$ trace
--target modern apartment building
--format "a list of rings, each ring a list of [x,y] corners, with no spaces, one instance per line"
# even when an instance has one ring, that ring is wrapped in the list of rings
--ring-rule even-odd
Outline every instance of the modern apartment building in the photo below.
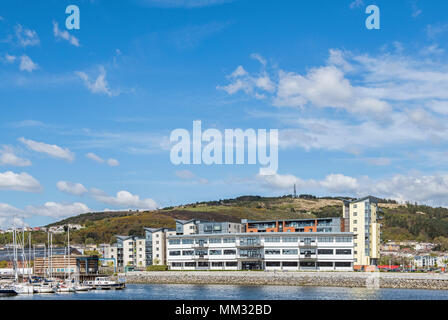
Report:
[[[191,220],[176,220],[176,235],[202,234],[225,233],[234,233],[243,232],[243,226],[241,223],[225,222],[216,222],[200,220],[193,219]]]
[[[110,247],[109,251],[109,255],[111,255],[106,258],[114,258],[116,262],[118,268],[122,268],[127,266],[138,267],[142,268],[146,267],[146,248],[145,239],[135,236],[116,236],[117,240],[115,244]]]
[[[206,234],[174,235],[168,237],[167,253],[168,266],[173,270],[252,270],[256,269],[263,270],[325,270],[348,271],[353,270],[353,234],[346,232],[279,232],[265,233]]]
[[[343,211],[343,216],[348,222],[348,230],[354,234],[354,265],[358,266],[377,265],[380,254],[380,225],[379,220],[382,218],[378,216],[380,212],[376,198],[370,196],[351,201],[344,200]]]
[[[173,235],[177,234],[175,230],[167,228],[145,228],[145,256],[146,266],[153,265],[167,265],[166,256],[166,248],[167,236]]]
[[[279,220],[257,221],[252,221],[244,219],[242,221],[245,228],[245,232],[249,233],[264,232],[342,232],[349,231],[345,219],[337,218],[318,218],[316,219],[299,219]]]

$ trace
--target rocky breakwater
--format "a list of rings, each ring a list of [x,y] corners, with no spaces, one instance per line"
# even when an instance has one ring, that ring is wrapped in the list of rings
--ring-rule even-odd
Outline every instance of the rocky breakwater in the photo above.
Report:
[[[242,271],[157,271],[153,272],[133,272],[127,273],[127,282],[139,284],[211,284],[234,285],[277,285],[300,286],[312,286],[351,287],[416,289],[429,289],[448,290],[448,275],[442,274],[417,274],[395,273],[373,273],[351,272],[292,272]]]

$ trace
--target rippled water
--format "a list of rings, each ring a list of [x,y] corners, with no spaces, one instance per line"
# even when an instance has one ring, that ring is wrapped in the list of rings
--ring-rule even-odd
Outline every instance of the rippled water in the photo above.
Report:
[[[211,285],[162,285],[158,284],[144,285],[133,285],[129,284],[125,290],[118,291],[108,290],[104,291],[98,290],[87,292],[56,294],[22,295],[9,298],[0,298],[2,300],[8,299],[13,300],[23,299],[28,300],[107,300],[111,299],[126,300],[172,300],[177,299],[200,300],[314,300],[409,300],[448,300],[448,290],[383,289],[349,288],[321,287],[266,286]]]

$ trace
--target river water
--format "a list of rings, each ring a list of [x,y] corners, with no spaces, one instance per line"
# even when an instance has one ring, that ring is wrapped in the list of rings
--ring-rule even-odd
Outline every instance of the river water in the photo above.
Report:
[[[244,300],[448,300],[448,290],[387,289],[348,288],[330,287],[306,287],[284,286],[249,286],[227,285],[166,285],[158,284],[136,285],[128,284],[126,290],[95,290],[86,292],[55,294],[47,294],[23,295],[7,298],[0,298],[0,300],[121,300]]]

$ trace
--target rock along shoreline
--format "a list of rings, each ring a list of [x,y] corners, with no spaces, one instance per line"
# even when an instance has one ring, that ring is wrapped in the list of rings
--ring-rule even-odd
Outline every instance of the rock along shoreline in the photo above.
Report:
[[[196,284],[205,285],[209,284],[232,285],[256,285],[313,286],[330,287],[371,288],[421,289],[442,290],[448,290],[448,274],[424,274],[402,273],[382,273],[374,272],[370,273],[358,272],[285,272],[279,271],[275,272],[269,271],[154,271],[152,272],[130,272],[126,274],[127,283],[134,284]]]

